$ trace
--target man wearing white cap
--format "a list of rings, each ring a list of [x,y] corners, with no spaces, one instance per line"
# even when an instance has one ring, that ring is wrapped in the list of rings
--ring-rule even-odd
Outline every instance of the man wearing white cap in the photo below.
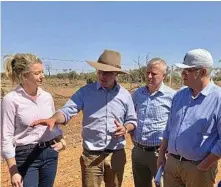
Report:
[[[182,69],[182,75],[184,83],[187,87],[177,92],[173,99],[170,114],[166,128],[163,134],[163,141],[160,148],[159,158],[157,162],[158,166],[163,165],[165,173],[164,176],[164,187],[177,187],[181,186],[192,187],[213,187],[217,172],[217,166],[218,160],[221,156],[221,89],[210,80],[210,75],[213,65],[213,59],[210,53],[203,49],[195,49],[188,52],[185,56],[183,64],[176,64],[176,66]],[[168,157],[166,161],[165,154],[168,150]]]
[[[100,187],[103,179],[106,187],[120,187],[123,179],[124,166],[126,162],[126,156],[124,148],[126,143],[124,135],[128,132],[133,131],[137,124],[137,119],[131,95],[126,89],[122,87],[116,82],[116,78],[119,73],[126,73],[121,68],[121,57],[119,52],[109,50],[105,50],[99,58],[97,62],[89,61],[88,62],[91,66],[97,69],[97,81],[98,82],[81,87],[76,93],[75,92],[65,105],[54,114],[51,118],[47,119],[39,120],[33,123],[32,126],[39,125],[48,125],[52,129],[55,123],[61,124],[65,124],[75,115],[82,110],[83,114],[82,130],[83,146],[83,152],[80,159],[82,175],[82,187]]]

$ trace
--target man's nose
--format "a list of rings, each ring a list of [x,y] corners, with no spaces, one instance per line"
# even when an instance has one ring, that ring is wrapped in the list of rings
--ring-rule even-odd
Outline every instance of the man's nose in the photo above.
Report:
[[[152,78],[152,77],[151,73],[148,73],[147,76],[148,78]]]

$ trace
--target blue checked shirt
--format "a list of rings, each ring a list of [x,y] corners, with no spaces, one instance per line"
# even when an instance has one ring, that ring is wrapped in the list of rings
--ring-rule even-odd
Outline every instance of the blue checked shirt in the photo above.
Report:
[[[140,88],[135,91],[132,95],[138,120],[138,125],[135,131],[134,132],[134,141],[145,146],[156,146],[161,144],[163,132],[165,129],[168,118],[168,117],[170,110],[172,99],[175,93],[175,91],[169,87],[162,83],[160,89],[156,92],[152,94],[150,94],[146,86]]]
[[[126,142],[124,135],[118,138],[113,136],[113,132],[116,130],[116,126],[114,120],[118,121],[122,124],[126,124],[131,123],[137,126],[137,120],[131,95],[126,89],[117,84],[112,90],[107,90],[101,87],[101,86],[98,82],[96,83],[88,84],[77,91],[59,111],[64,114],[66,121],[70,120],[72,116],[77,114],[81,109],[83,112],[83,121],[82,123],[83,127],[82,131],[83,143],[83,147],[88,150],[102,150],[107,149],[116,150],[124,148]]]
[[[192,97],[192,89],[188,88],[185,88],[179,91],[173,98],[170,117],[167,124],[166,129],[164,132],[164,138],[168,140],[168,152],[175,154],[180,155],[187,159],[197,161],[204,159],[210,152],[214,154],[219,157],[221,157],[221,88],[211,82],[208,86],[203,89],[199,95],[195,98]]]

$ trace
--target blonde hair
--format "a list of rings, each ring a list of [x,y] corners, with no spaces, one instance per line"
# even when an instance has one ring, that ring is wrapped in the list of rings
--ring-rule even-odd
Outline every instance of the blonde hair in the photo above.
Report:
[[[168,68],[167,64],[163,59],[159,58],[155,58],[151,59],[148,63],[147,66],[155,64],[161,64],[163,67],[164,74],[167,74],[168,70]]]
[[[23,73],[25,73],[29,71],[30,65],[37,63],[43,64],[42,63],[42,61],[36,56],[32,54],[28,53],[18,53],[14,55],[7,55],[4,63],[4,67],[6,76],[11,79],[12,83],[20,83],[22,79]]]

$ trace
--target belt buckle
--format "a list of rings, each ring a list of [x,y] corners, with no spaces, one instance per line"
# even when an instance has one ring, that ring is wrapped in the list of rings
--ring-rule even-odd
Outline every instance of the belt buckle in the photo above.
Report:
[[[39,143],[38,144],[39,148],[45,148],[46,147],[46,143],[45,142],[41,142]]]
[[[58,140],[57,142],[55,138],[49,141],[50,146],[51,145],[53,145],[59,142]]]
[[[181,162],[183,157],[181,156],[180,155],[179,161]]]

